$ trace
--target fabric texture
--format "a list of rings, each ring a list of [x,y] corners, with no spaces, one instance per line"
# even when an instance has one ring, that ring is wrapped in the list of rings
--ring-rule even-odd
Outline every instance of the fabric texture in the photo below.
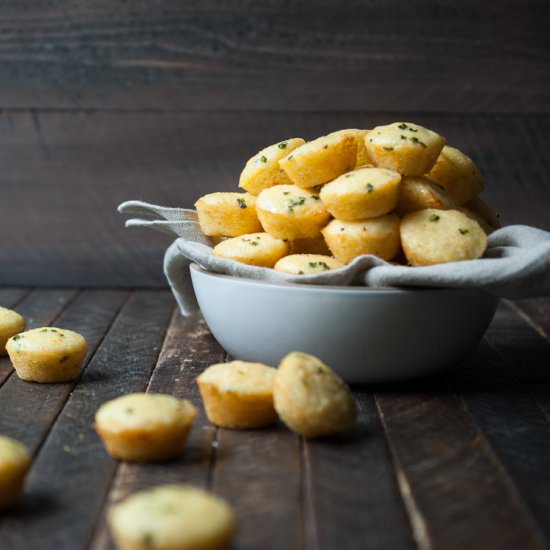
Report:
[[[486,291],[503,298],[521,298],[550,295],[550,233],[533,227],[518,225],[501,228],[489,235],[487,251],[482,259],[419,267],[393,265],[372,255],[362,255],[343,268],[312,275],[293,275],[218,257],[212,255],[212,244],[209,238],[202,233],[194,210],[162,207],[139,201],[126,201],[118,207],[119,212],[140,217],[126,220],[126,227],[149,227],[166,233],[176,238],[166,251],[164,259],[164,272],[182,313],[187,316],[199,309],[193,290],[189,266],[193,262],[212,272],[277,283],[288,283],[344,286],[349,285],[363,285],[371,287],[424,287],[475,288]]]

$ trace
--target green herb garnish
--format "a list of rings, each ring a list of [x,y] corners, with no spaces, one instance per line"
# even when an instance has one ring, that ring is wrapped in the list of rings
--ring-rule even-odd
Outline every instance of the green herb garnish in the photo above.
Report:
[[[469,231],[468,229],[460,228],[458,230],[460,234],[465,235],[470,232]]]
[[[288,199],[288,212],[291,213],[293,212],[295,207],[303,205],[305,202],[306,198],[307,197],[301,196],[296,199]]]
[[[147,547],[152,548],[154,547],[155,541],[154,536],[150,533],[145,533],[143,536],[142,540],[143,544]]]
[[[238,202],[240,208],[243,209],[247,208],[247,205],[245,200],[241,198],[237,198],[237,202]]]
[[[266,156],[261,156],[260,161],[263,163],[267,163],[267,159],[268,160]]]
[[[407,124],[403,123],[402,123],[398,125],[398,128],[404,130],[406,130],[408,128]]]
[[[384,146],[383,149],[387,151],[393,151],[394,149],[394,147],[388,146]]]
[[[309,266],[312,268],[316,268],[317,266],[317,262],[309,262]]]
[[[411,140],[413,143],[421,145],[424,148],[428,147],[427,146],[424,142],[420,141],[416,136],[413,136],[411,139]]]
[[[286,149],[287,147],[287,142],[282,142],[278,144],[278,148],[281,149]]]
[[[371,183],[367,183],[366,187],[367,189],[367,193],[372,193],[373,189],[374,191],[374,187]]]
[[[349,178],[352,177],[353,174],[349,173],[345,175],[345,178]]]
[[[317,201],[321,199],[320,198],[318,195],[312,195],[311,198],[312,199]]]
[[[436,222],[440,220],[440,216],[436,214],[432,214],[431,216],[430,214],[429,221],[432,222]]]

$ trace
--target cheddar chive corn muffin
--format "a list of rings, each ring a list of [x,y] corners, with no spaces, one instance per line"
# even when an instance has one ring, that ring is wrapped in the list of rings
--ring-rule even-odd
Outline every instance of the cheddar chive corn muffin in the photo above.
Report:
[[[324,436],[348,429],[355,423],[357,412],[356,405],[348,386],[337,376],[335,372],[316,357],[302,352],[292,352],[283,358],[278,368],[275,380],[274,395],[274,401],[276,410],[283,422],[292,430],[308,438]]]
[[[19,442],[13,439],[4,436],[0,436],[0,512],[14,505],[21,494],[23,490],[24,480],[31,462],[31,455],[25,446]]]
[[[273,387],[276,370],[263,364],[240,361],[216,364],[209,367],[197,378],[197,382],[208,418],[214,424],[221,427],[237,429],[258,428],[272,424],[276,421],[277,417],[273,404]]]
[[[108,515],[108,523],[118,550],[217,550],[228,549],[236,530],[236,516],[229,504],[220,498],[198,488],[187,485],[174,485],[160,486],[136,493],[112,507]]]
[[[21,332],[25,329],[25,321],[23,317],[13,310],[2,307],[0,307],[0,356],[7,354],[6,347],[7,340],[13,336]]]
[[[79,376],[83,366],[83,362],[88,350],[87,342],[81,334],[67,329],[52,327],[41,327],[17,334],[9,339],[6,347],[11,361],[19,378],[26,381],[44,383],[64,382],[73,380]]]
[[[134,393],[108,401],[98,409],[95,419],[95,428],[101,437],[108,452],[117,459],[140,462],[153,462],[174,459],[182,453],[197,413],[196,409],[190,402],[169,395],[149,393]]]

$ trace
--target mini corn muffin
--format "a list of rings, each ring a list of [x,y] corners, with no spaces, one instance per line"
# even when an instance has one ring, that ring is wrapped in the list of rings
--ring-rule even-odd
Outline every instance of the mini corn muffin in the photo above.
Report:
[[[457,204],[447,192],[438,184],[426,176],[404,176],[401,182],[401,186],[399,195],[399,199],[395,209],[398,214],[402,216],[415,211],[430,208],[441,209],[445,210],[450,209],[457,208]]]
[[[434,165],[429,172],[428,176],[445,188],[446,191],[453,197],[457,204],[462,205],[471,200],[483,191],[484,187],[484,179],[477,165],[466,155],[459,150],[453,147],[445,146],[438,157]]]
[[[277,238],[293,240],[318,237],[323,226],[328,222],[330,215],[318,194],[309,190],[300,188],[294,185],[279,185],[262,191],[257,199],[257,210],[260,221],[265,231]]]
[[[279,165],[286,173],[294,184],[302,188],[308,188],[325,183],[354,168],[356,163],[357,150],[356,139],[351,133],[335,133],[320,137],[297,148],[289,155],[279,161]]]
[[[445,143],[445,139],[438,134],[417,124],[408,122],[397,122],[390,124],[376,127],[369,132],[365,139],[367,150],[376,166],[394,170],[404,175],[422,175],[429,171],[433,166]]]
[[[110,455],[117,459],[140,462],[150,462],[163,461],[175,458],[182,453],[197,413],[196,409],[189,401],[162,394],[134,393],[116,398],[102,405],[98,410],[95,417],[95,427]]]
[[[66,382],[78,378],[83,366],[83,361],[88,350],[87,343],[83,336],[76,332],[66,329],[51,327],[40,327],[18,334],[9,339],[6,348],[14,368],[19,378],[26,381],[44,383]]]
[[[480,258],[483,254],[487,245],[487,237],[481,226],[474,220],[458,210],[446,210],[426,209],[409,214],[402,219],[400,231],[402,246],[409,263],[414,266],[431,265]]]
[[[275,264],[274,269],[283,272],[291,274],[309,275],[321,273],[328,270],[339,269],[345,265],[333,257],[324,255],[306,254],[295,254],[284,257]]]
[[[320,192],[320,197],[330,214],[339,220],[350,221],[362,220],[379,216],[394,210],[398,200],[401,177],[399,173],[387,169],[365,167],[347,173],[324,185]]]
[[[300,239],[289,241],[290,251],[293,254],[312,254],[331,255],[323,236],[319,235],[318,237],[307,239]]]
[[[324,436],[348,429],[354,424],[357,414],[357,408],[348,386],[327,366],[314,356],[299,352],[292,352],[283,358],[280,364],[275,378],[274,397],[275,408],[279,416],[290,429],[308,438]]]
[[[373,165],[373,162],[366,148],[364,137],[368,134],[369,130],[359,129],[343,129],[327,134],[330,136],[346,136],[348,135],[353,137],[355,141],[357,149],[356,154],[356,160],[353,168],[355,168],[367,165]]]
[[[252,265],[263,267],[273,267],[279,259],[288,254],[289,248],[288,243],[284,240],[276,238],[267,233],[254,233],[225,240],[217,244],[213,249],[212,254],[221,257]]]
[[[225,501],[201,489],[186,485],[174,485],[159,486],[136,493],[111,508],[108,515],[108,523],[118,550],[220,550],[228,548],[235,533],[237,523],[235,513]]]
[[[25,329],[25,320],[21,315],[14,311],[0,306],[0,356],[7,354],[6,347],[7,340],[13,336],[21,332]]]
[[[0,512],[10,507],[17,501],[23,490],[24,480],[31,462],[31,456],[26,447],[19,442],[10,438],[4,436],[0,436]]]
[[[263,190],[278,184],[288,184],[292,183],[290,179],[285,172],[279,165],[279,160],[288,155],[298,147],[306,142],[301,138],[292,138],[277,143],[264,148],[251,158],[247,162],[241,174],[239,182],[239,186],[254,195],[258,195]]]
[[[401,218],[395,214],[387,214],[382,216],[365,220],[349,222],[337,220],[333,220],[323,229],[323,234],[331,252],[338,260],[345,264],[350,263],[355,257],[365,254],[373,254],[385,260],[391,260],[399,253],[400,247],[399,227]]]
[[[473,213],[486,222],[487,225],[493,230],[498,228],[501,226],[498,214],[484,201],[480,197],[476,197],[468,202],[464,204],[464,208]]]
[[[261,231],[261,226],[257,216],[255,204],[257,198],[249,193],[217,192],[202,196],[195,204],[201,229],[205,235],[217,237],[222,236],[232,237]]]
[[[215,425],[226,428],[241,429],[257,428],[266,426],[274,423],[277,417],[273,404],[273,387],[276,370],[263,364],[257,363],[250,363],[236,360],[231,362],[216,364],[209,367],[196,379],[208,418]]]

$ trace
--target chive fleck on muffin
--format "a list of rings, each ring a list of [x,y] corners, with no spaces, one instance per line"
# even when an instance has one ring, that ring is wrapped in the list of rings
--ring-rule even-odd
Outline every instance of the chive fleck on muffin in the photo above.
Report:
[[[9,339],[6,345],[7,352],[19,378],[26,381],[45,383],[62,382],[73,380],[80,374],[88,348],[86,341],[83,336],[76,332],[70,330],[52,327],[41,327],[17,334]]]
[[[0,307],[0,356],[7,354],[5,345],[7,344],[8,339],[24,330],[25,326],[25,322],[23,317],[15,311],[2,307]]]
[[[108,522],[118,550],[220,550],[228,548],[236,530],[236,515],[225,501],[200,489],[186,485],[166,485],[136,493],[117,505],[110,510]]]
[[[357,413],[356,405],[348,386],[337,376],[335,372],[314,356],[300,352],[292,352],[283,358],[277,371],[274,389],[274,401],[276,410],[281,419],[292,430],[306,437],[311,438],[328,435],[350,428],[354,424]]]
[[[207,416],[212,423],[225,428],[243,429],[263,427],[274,423],[277,417],[273,404],[273,387],[276,370],[260,363],[249,363],[242,361],[233,361],[227,363],[215,364],[206,369],[197,379]]]
[[[197,412],[191,402],[168,395],[160,394],[134,393],[111,400],[101,406],[96,413],[95,428],[102,439],[107,450],[114,458],[139,462],[153,462],[173,459],[180,455],[185,445]]]
[[[13,439],[4,436],[0,436],[0,511],[4,510],[12,506],[16,502],[23,490],[24,480],[31,462],[31,455],[25,446],[19,442]]]

